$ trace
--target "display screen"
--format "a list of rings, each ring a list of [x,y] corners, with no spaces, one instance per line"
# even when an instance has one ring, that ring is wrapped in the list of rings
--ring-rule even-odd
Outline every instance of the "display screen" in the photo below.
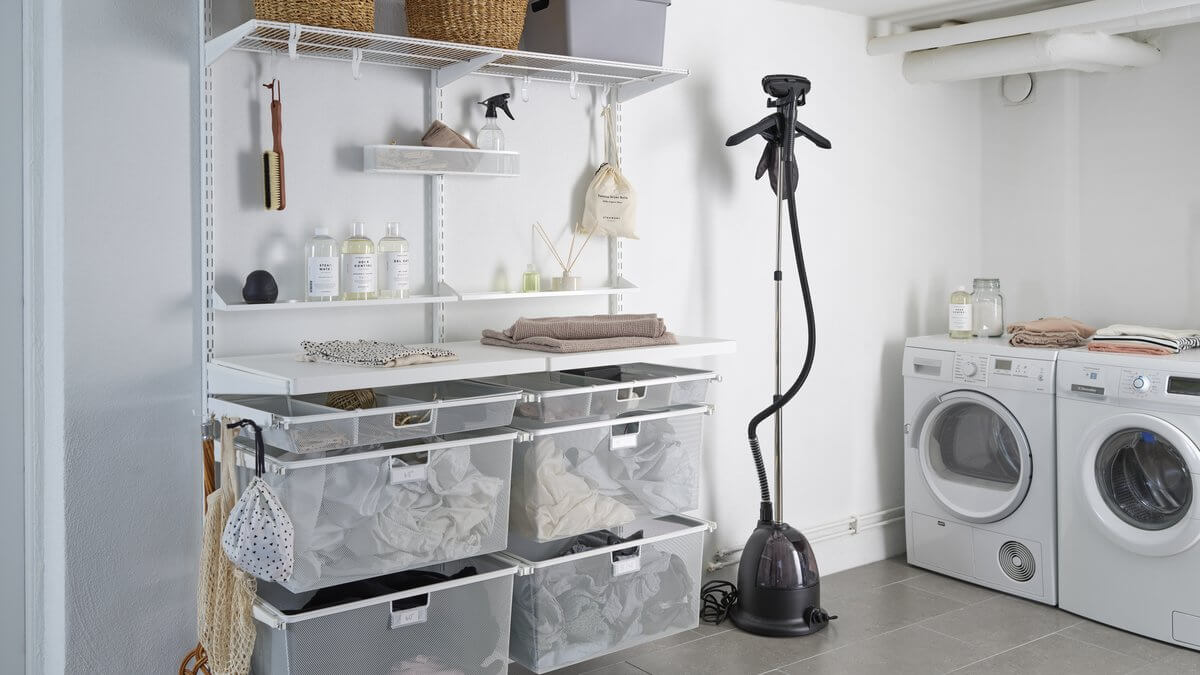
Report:
[[[1177,377],[1173,376],[1168,378],[1167,391],[1171,394],[1175,394],[1191,396],[1200,396],[1200,379],[1196,378]]]
[[[1008,359],[995,359],[995,370],[1001,370],[1006,371],[1011,370],[1012,361]]]

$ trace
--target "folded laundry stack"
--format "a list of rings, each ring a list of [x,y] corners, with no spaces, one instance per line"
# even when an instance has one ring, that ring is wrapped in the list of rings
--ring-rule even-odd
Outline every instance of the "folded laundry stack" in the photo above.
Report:
[[[1200,330],[1186,329],[1180,330],[1131,325],[1116,324],[1098,330],[1089,346],[1090,351],[1154,355],[1165,355],[1176,354],[1184,350],[1200,347]]]
[[[655,314],[625,314],[563,317],[521,318],[511,327],[503,331],[483,330],[482,344],[556,353],[570,353],[677,344],[675,335],[667,331],[663,320]]]
[[[1009,325],[1007,329],[1011,336],[1009,340],[1010,344],[1017,347],[1029,347],[1063,349],[1083,346],[1096,331],[1087,325],[1066,317],[1049,317],[1032,321],[1020,322]]]

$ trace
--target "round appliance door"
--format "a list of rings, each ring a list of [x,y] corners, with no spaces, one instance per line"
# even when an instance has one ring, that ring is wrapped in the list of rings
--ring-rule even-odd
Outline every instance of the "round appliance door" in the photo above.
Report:
[[[1014,416],[995,399],[974,391],[955,391],[942,395],[926,417],[919,438],[918,450],[924,479],[935,499],[954,516],[971,523],[991,523],[1007,517],[1020,506],[1028,492],[1032,474],[1032,457],[1026,435]]]
[[[1200,452],[1193,441],[1174,425],[1154,416],[1137,413],[1127,413],[1105,419],[1090,430],[1084,441],[1081,466],[1082,494],[1094,522],[1111,541],[1132,552],[1143,555],[1164,556],[1181,553],[1200,541],[1200,521],[1197,517],[1197,490],[1200,486]]]

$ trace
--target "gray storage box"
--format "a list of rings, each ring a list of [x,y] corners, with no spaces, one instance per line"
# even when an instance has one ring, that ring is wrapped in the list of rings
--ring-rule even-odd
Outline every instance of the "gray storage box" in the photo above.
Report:
[[[363,588],[347,589],[345,601],[318,609],[289,613],[291,606],[302,606],[309,598],[289,595],[277,587],[263,584],[259,588],[261,599],[253,612],[259,626],[250,670],[257,675],[308,675],[460,672],[475,675],[497,675],[507,672],[513,577],[518,568],[513,562],[489,555],[424,569],[451,576],[469,566],[477,570],[474,576],[437,582],[393,593],[382,583],[369,584],[381,588],[379,596],[355,597]]]
[[[545,544],[514,538],[507,554],[524,568],[514,580],[511,649],[511,658],[535,673],[546,672],[698,627],[704,536],[711,526],[695,519],[673,516],[659,519],[638,521],[612,531],[623,538],[641,530],[642,539],[569,555],[572,539]]]
[[[671,0],[530,0],[522,41],[522,50],[602,60],[662,66],[666,13]]]

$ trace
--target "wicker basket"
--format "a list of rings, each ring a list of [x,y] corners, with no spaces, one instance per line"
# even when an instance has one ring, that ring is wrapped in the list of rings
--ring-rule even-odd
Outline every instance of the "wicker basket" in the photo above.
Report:
[[[406,0],[407,29],[412,37],[508,49],[517,49],[525,22],[528,0]]]
[[[254,0],[255,18],[262,20],[295,23],[314,26],[368,32],[375,32],[375,0]]]

